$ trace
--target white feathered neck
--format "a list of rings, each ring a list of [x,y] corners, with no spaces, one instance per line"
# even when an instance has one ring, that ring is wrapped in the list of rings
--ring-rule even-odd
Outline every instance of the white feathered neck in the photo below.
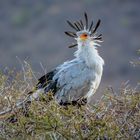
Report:
[[[78,50],[74,53],[75,57],[81,60],[85,61],[85,63],[86,63],[88,67],[93,68],[95,68],[95,66],[100,65],[102,67],[104,64],[104,60],[100,57],[96,48],[97,45],[99,45],[93,42],[94,41],[87,40],[86,42],[82,42],[78,40],[77,39],[78,45]]]

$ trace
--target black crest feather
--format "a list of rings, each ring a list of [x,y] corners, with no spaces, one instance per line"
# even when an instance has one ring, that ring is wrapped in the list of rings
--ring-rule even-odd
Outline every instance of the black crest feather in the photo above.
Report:
[[[71,23],[71,22],[67,20],[67,22],[71,27],[77,31],[79,30]]]
[[[76,22],[78,26],[80,29],[81,31],[83,28],[83,27],[80,22],[76,21],[78,22]]]
[[[78,31],[80,31],[80,27],[78,25],[76,21],[74,24]]]
[[[87,14],[85,11],[84,16],[85,25],[84,25],[82,20],[81,20],[74,22],[73,23],[68,20],[67,21],[67,22],[76,32],[74,32],[66,31],[65,34],[71,37],[76,38],[77,36],[77,31],[78,32],[84,30],[84,26],[86,29],[88,33],[89,30],[90,36],[91,36],[95,39],[93,40],[97,40],[102,41],[102,34],[101,34],[97,36],[95,36],[95,34],[101,22],[101,20],[99,19],[94,28],[93,23],[93,21],[91,21],[90,25],[89,23]],[[77,46],[77,44],[73,44],[75,45],[70,45],[69,48],[71,48]]]
[[[68,31],[66,31],[65,34],[71,37],[77,37],[76,33]]]
[[[93,26],[93,21],[92,20],[89,30],[90,32]]]
[[[99,19],[94,29],[91,34],[94,34],[99,26],[101,22],[101,20]]]
[[[84,13],[86,24],[86,29],[88,29],[88,17],[86,12]]]
[[[72,44],[74,45],[70,45],[69,48],[72,48],[78,45],[79,44]]]
[[[98,35],[98,36],[93,39],[96,40],[102,41],[102,34]]]
[[[80,23],[82,27],[82,31],[84,28],[84,26],[82,20],[80,20]]]

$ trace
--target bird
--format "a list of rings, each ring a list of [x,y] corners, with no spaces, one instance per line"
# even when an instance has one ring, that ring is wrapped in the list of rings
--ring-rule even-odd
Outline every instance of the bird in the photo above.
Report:
[[[77,48],[75,52],[74,53],[74,57],[72,60],[64,62],[64,63],[56,67],[56,68],[42,76],[43,77],[39,78],[34,90],[28,93],[27,99],[16,104],[17,109],[18,108],[22,108],[23,105],[28,102],[30,103],[34,100],[38,100],[41,94],[47,94],[50,92],[52,92],[55,100],[61,105],[65,106],[70,105],[85,105],[89,103],[91,98],[94,94],[98,88],[102,78],[104,62],[103,58],[99,55],[97,48],[97,47],[101,45],[99,43],[103,41],[102,38],[102,34],[97,35],[97,30],[101,22],[100,18],[95,25],[94,27],[93,22],[92,20],[89,27],[89,22],[88,17],[86,11],[84,14],[84,22],[81,20],[74,21],[73,23],[68,20],[67,21],[68,25],[75,31],[66,31],[65,34],[73,38],[76,42],[76,43],[69,46],[69,48],[77,47],[75,48]],[[12,111],[12,109],[10,108],[2,112],[0,112],[0,115],[2,115]]]
[[[93,26],[93,20],[90,25],[89,27],[88,22],[89,22],[88,17],[86,11],[84,14],[84,22],[81,20],[73,22],[73,23],[68,20],[67,21],[68,25],[75,31],[66,31],[65,34],[75,39],[76,43],[69,46],[69,48],[77,47],[77,49],[74,53],[74,59],[67,61],[60,65],[50,72],[46,74],[39,79],[38,78],[38,82],[36,86],[36,92],[34,92],[31,96],[31,100],[36,99],[39,97],[40,93],[47,93],[52,90],[55,100],[61,105],[65,105],[81,103],[79,102],[82,101],[81,104],[85,104],[89,102],[91,97],[92,97],[98,88],[100,83],[103,71],[104,60],[103,59],[99,54],[96,46],[100,46],[99,42],[102,42],[102,34],[97,35],[97,30],[101,22],[100,18],[96,24],[97,25]]]

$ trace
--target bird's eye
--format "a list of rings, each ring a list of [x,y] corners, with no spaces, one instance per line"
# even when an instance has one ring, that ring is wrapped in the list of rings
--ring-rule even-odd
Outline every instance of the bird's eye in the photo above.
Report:
[[[87,34],[82,35],[85,37],[87,37]]]

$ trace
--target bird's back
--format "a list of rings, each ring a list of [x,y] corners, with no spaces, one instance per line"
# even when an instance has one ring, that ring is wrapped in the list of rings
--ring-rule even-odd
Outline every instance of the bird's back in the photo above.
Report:
[[[75,60],[65,62],[65,63],[61,65],[57,68],[56,67],[56,71],[52,79],[52,81],[56,84],[57,90],[55,93],[55,98],[56,98],[58,102],[63,102],[76,101],[81,98],[86,97],[86,95],[88,92],[90,88],[91,82],[94,81],[95,77],[95,72],[86,65],[85,62],[78,59],[73,59]]]

